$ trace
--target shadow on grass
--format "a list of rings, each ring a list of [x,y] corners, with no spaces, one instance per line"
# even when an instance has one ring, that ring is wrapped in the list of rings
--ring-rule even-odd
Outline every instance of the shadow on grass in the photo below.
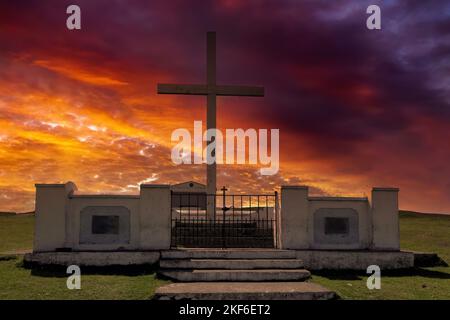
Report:
[[[450,273],[449,273],[421,268],[408,268],[410,269],[386,270],[380,272],[383,277],[407,277],[418,276],[427,278],[442,279],[450,279]],[[363,271],[355,270],[319,270],[317,271],[312,271],[312,274],[326,278],[332,280],[360,280],[364,277],[370,276]]]
[[[315,275],[323,277],[332,280],[362,280],[361,276],[365,276],[367,275],[359,271],[351,270],[319,270],[317,271],[311,271],[313,276]]]
[[[18,257],[15,255],[0,255],[0,261],[5,261],[16,260]]]
[[[444,279],[450,279],[450,273],[443,272],[435,270],[433,270],[422,268],[410,268],[412,269],[392,270],[382,271],[382,275],[388,277],[397,277],[418,276],[427,278]]]

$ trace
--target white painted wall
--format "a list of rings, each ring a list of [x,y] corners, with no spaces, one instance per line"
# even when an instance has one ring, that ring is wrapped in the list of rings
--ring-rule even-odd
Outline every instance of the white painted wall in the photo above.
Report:
[[[372,248],[376,250],[400,250],[399,216],[398,211],[398,196],[399,188],[373,188],[372,193],[372,205],[373,227],[373,244]]]
[[[34,248],[35,252],[55,251],[60,248],[68,248],[81,251],[128,250],[162,250],[170,248],[171,226],[171,202],[169,185],[141,185],[140,196],[88,195],[74,194],[76,187],[72,182],[64,184],[36,184],[36,214]],[[281,209],[279,222],[280,226],[281,249],[350,249],[399,250],[398,188],[374,188],[372,192],[372,207],[365,198],[352,198],[308,197],[308,186],[281,186]],[[80,212],[88,206],[123,206],[130,211],[130,241],[126,244],[80,244]],[[321,208],[350,208],[358,212],[359,243],[355,244],[318,244],[314,242],[314,213]]]
[[[69,197],[77,188],[71,181],[65,184],[36,184],[36,198],[35,219],[35,223],[33,251],[38,252],[54,251],[55,249],[64,247],[66,239],[66,220]]]
[[[74,195],[70,200],[67,221],[68,221],[66,233],[66,247],[72,248],[75,250],[93,250],[129,250],[138,249],[140,246],[140,240],[139,233],[140,229],[139,212],[139,196],[118,196],[110,195],[106,196],[98,195]],[[127,208],[130,212],[130,244],[80,244],[80,214],[83,209],[92,206],[121,206]]]
[[[348,198],[340,197],[342,198],[330,197],[317,197],[309,199],[308,216],[308,230],[310,230],[308,237],[311,250],[312,249],[365,249],[369,247],[371,243],[371,222],[369,202],[366,198]],[[314,242],[314,215],[317,210],[323,208],[347,208],[355,210],[358,214],[358,226],[359,242],[356,244],[319,244]]]
[[[308,216],[309,212],[308,207],[308,186],[281,186],[281,202],[280,225],[280,229],[281,247],[284,249],[306,249],[310,247],[308,232]]]
[[[170,209],[170,189],[168,185],[141,185],[141,195],[92,195],[74,194],[76,187],[73,183],[69,182],[65,184],[36,184],[36,214],[34,248],[35,252],[53,251],[64,248],[76,251],[102,251],[125,250],[157,250],[168,249],[170,245],[171,216]],[[130,238],[129,243],[91,244],[80,244],[80,212],[87,207],[124,207],[130,211]]]
[[[327,197],[308,197],[308,188],[303,186],[282,186],[281,191],[281,207],[280,216],[281,248],[286,249],[318,249],[341,250],[365,249],[398,251],[400,249],[399,240],[398,195],[398,188],[373,188],[371,205],[367,198]],[[358,243],[350,244],[337,243],[333,244],[319,244],[314,242],[314,213],[321,208],[350,208],[358,212],[358,230],[359,238]]]
[[[140,217],[140,248],[146,250],[152,250],[169,249],[171,240],[171,204],[170,185],[141,185],[140,202],[140,209],[139,213]]]

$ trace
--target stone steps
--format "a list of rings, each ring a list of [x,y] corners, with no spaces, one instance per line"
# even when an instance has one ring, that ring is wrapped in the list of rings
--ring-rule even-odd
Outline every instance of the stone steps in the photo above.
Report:
[[[161,252],[160,269],[158,274],[178,282],[158,288],[154,298],[162,300],[194,299],[205,300],[302,300],[331,299],[335,298],[335,293],[317,284],[305,282],[311,275],[309,271],[304,268],[303,260],[298,258],[296,251],[271,249],[233,249],[191,248],[166,251]]]
[[[175,283],[163,286],[157,289],[155,293],[154,299],[161,300],[178,300],[182,299],[195,300],[247,300],[251,301],[258,300],[325,300],[337,298],[335,293],[317,284],[305,282],[266,282],[260,283],[238,282],[195,282],[193,283]]]
[[[160,268],[165,269],[239,269],[243,270],[258,269],[299,269],[303,268],[303,261],[299,259],[164,259],[160,261]]]
[[[246,281],[250,282],[265,281],[303,281],[310,277],[310,272],[304,269],[302,260],[296,258],[296,252],[288,250],[264,249],[191,249],[163,251],[161,255],[159,275],[178,281],[185,282],[207,282],[230,281]]]
[[[262,269],[258,270],[238,269],[228,270],[230,269],[196,269],[192,270],[160,269],[159,274],[174,280],[184,282],[206,282],[229,281],[247,281],[251,282],[266,281],[303,281],[310,277],[310,272],[304,269]]]

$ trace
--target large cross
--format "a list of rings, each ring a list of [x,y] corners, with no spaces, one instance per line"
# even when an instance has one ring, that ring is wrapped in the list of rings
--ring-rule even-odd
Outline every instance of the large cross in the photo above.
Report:
[[[216,85],[216,36],[215,32],[207,32],[207,65],[206,84],[157,84],[157,92],[160,94],[173,94],[196,95],[203,95],[207,96],[207,119],[206,123],[207,129],[216,129],[216,96],[264,96],[264,87],[221,85]],[[207,165],[206,191],[208,195],[216,195],[216,162]],[[207,196],[207,212],[208,218],[213,219],[215,215],[215,196]],[[208,144],[214,142],[211,139]]]

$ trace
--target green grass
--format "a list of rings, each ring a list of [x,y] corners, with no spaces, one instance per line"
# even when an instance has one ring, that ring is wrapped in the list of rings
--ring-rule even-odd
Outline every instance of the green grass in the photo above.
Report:
[[[401,212],[400,217],[401,245],[402,249],[408,249],[416,251],[431,252],[439,253],[439,256],[450,264],[450,215],[441,215],[421,214],[410,212]]]
[[[0,299],[120,299],[147,299],[151,298],[156,288],[168,282],[156,278],[154,271],[137,273],[135,271],[132,275],[102,274],[84,274],[82,269],[81,290],[68,290],[66,284],[67,276],[64,272],[31,270],[22,266],[22,255],[11,255],[11,253],[32,249],[34,216],[30,215],[18,216],[0,216]]]
[[[101,299],[150,299],[157,287],[167,282],[156,278],[154,272],[131,275],[103,274],[84,274],[82,269],[81,286],[81,290],[68,290],[66,284],[68,275],[63,272],[55,272],[33,271],[23,268],[21,256],[14,259],[5,261],[0,261],[0,299],[59,299],[63,300],[72,299],[86,299],[90,300]]]
[[[381,273],[381,290],[369,290],[366,286],[367,274],[351,272],[319,272],[313,273],[312,281],[321,284],[334,291],[343,299],[450,299],[450,267],[435,267],[431,268],[416,268],[409,270],[394,271]],[[408,250],[438,253],[441,258],[450,264],[450,216],[417,214],[410,212],[402,212],[400,216],[401,250]]]
[[[34,215],[20,215],[14,216],[4,215],[0,215],[0,253],[5,252],[12,252],[17,251],[28,250],[32,248],[34,231]]]
[[[129,274],[82,274],[81,290],[68,290],[66,286],[67,274],[59,272],[32,270],[23,268],[21,255],[0,257],[0,299],[149,299],[157,287],[168,282],[156,278],[154,272],[136,272]],[[319,283],[332,290],[336,291],[341,298],[346,299],[450,299],[450,267],[436,267],[432,268],[418,268],[406,271],[382,272],[382,282],[380,290],[368,290],[366,286],[367,275],[363,273],[347,272],[338,272],[314,273],[312,278],[313,282]],[[402,213],[400,217],[401,243],[402,249],[438,253],[440,257],[450,263],[450,216],[427,215],[411,213]],[[34,216],[0,216],[0,252],[11,252],[24,250],[32,247],[33,228]]]

